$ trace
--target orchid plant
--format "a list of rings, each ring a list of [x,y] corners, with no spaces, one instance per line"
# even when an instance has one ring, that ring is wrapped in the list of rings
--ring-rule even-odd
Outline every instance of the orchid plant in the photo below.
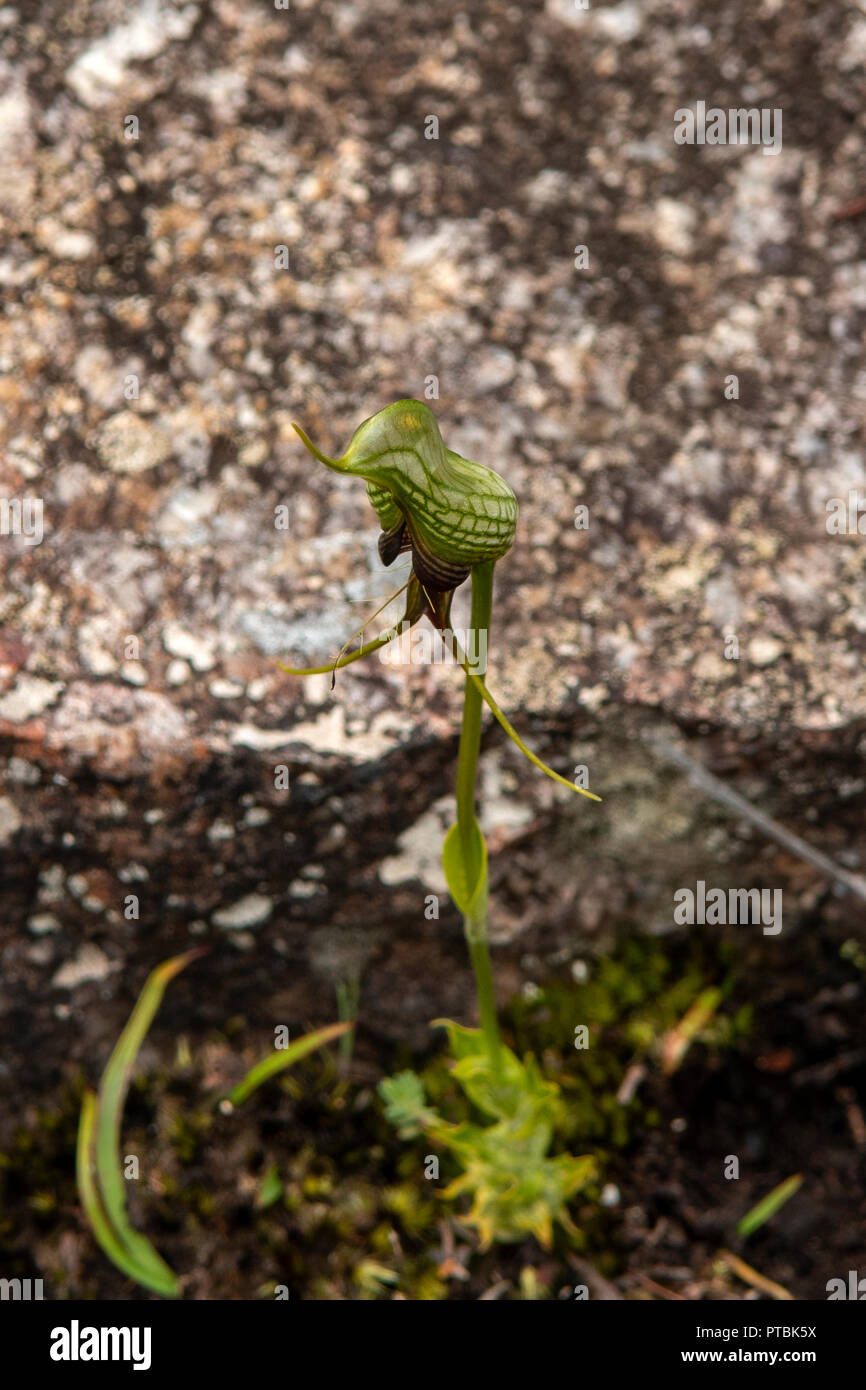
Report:
[[[406,605],[402,623],[348,652],[357,632],[330,665],[306,668],[280,667],[295,677],[332,672],[332,689],[336,671],[378,650],[425,616],[438,630],[466,677],[456,780],[456,821],[443,842],[443,866],[450,893],[461,915],[477,988],[480,1030],[470,1030],[443,1019],[455,1061],[452,1073],[474,1107],[493,1123],[451,1125],[425,1104],[421,1080],[410,1071],[384,1081],[380,1088],[389,1118],[406,1137],[423,1132],[448,1149],[463,1171],[443,1195],[468,1194],[473,1200],[467,1220],[478,1229],[483,1246],[495,1239],[517,1239],[530,1232],[549,1246],[554,1221],[570,1226],[566,1205],[594,1172],[591,1157],[547,1156],[561,1102],[556,1084],[543,1078],[533,1057],[521,1061],[502,1042],[496,1014],[488,935],[488,876],[486,843],[476,815],[476,779],[484,702],[521,752],[549,777],[592,801],[601,798],[559,775],[526,746],[500,708],[449,626],[454,591],[471,579],[471,625],[477,651],[487,651],[492,609],[494,567],[515,541],[518,502],[508,483],[488,466],[464,458],[445,447],[434,413],[422,402],[406,398],[387,407],[360,424],[342,458],[330,458],[319,450],[298,425],[293,426],[312,455],[331,470],[363,478],[382,528],[378,545],[381,560],[388,567],[404,552],[412,552],[408,582],[385,602],[374,618],[405,591]]]

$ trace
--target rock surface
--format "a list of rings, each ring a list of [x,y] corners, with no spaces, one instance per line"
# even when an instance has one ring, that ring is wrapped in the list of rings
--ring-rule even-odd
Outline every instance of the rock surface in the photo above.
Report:
[[[0,494],[40,502],[43,532],[0,537],[0,734],[8,762],[0,813],[4,887],[2,1057],[49,1085],[57,1052],[93,1068],[151,965],[194,940],[214,943],[196,970],[196,1022],[205,1027],[237,1009],[297,1026],[333,1017],[335,980],[360,972],[366,1027],[418,1043],[431,1016],[472,1011],[463,943],[436,864],[453,776],[461,685],[451,669],[367,665],[302,682],[280,672],[276,660],[324,661],[397,584],[376,560],[376,523],[360,485],[313,465],[290,429],[297,418],[326,451],[341,451],[359,421],[401,394],[432,398],[449,446],[502,470],[521,498],[518,543],[499,567],[489,683],[526,736],[565,773],[585,764],[603,807],[567,799],[491,730],[483,764],[501,991],[636,926],[669,929],[673,888],[696,880],[784,886],[792,928],[811,911],[850,934],[865,925],[863,904],[831,897],[820,875],[702,798],[646,748],[646,729],[682,729],[717,775],[851,869],[863,872],[866,536],[857,530],[857,496],[866,513],[864,220],[833,215],[864,193],[864,74],[849,58],[866,30],[857,10],[792,3],[570,5],[293,3],[287,11],[230,0],[193,4],[47,1],[36,20],[16,4],[0,9],[0,286]],[[675,144],[673,113],[695,101],[783,109],[783,151]],[[833,498],[848,507],[848,535],[827,531]],[[441,920],[424,918],[427,894],[441,894]]]

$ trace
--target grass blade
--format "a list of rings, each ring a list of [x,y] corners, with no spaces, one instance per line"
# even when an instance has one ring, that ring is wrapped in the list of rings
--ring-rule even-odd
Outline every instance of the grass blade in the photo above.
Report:
[[[747,1238],[764,1224],[795,1194],[802,1184],[803,1180],[802,1174],[795,1174],[782,1182],[760,1201],[742,1218],[737,1227],[737,1235],[741,1238]]]
[[[127,1217],[120,1148],[123,1108],[135,1060],[170,980],[202,953],[201,948],[167,960],[151,972],[104,1071],[97,1096],[88,1091],[83,1100],[78,1142],[77,1175],[80,1198],[93,1233],[104,1252],[120,1269],[153,1291],[172,1298],[178,1296],[177,1278],[146,1238],[132,1228]]]
[[[793,1301],[793,1295],[784,1287],[762,1275],[735,1254],[725,1249],[718,1251],[718,1258],[722,1261],[745,1282],[767,1294],[772,1298],[779,1301]]]
[[[264,1082],[318,1048],[347,1033],[355,1025],[350,1020],[329,1025],[305,1035],[285,1049],[278,1050],[254,1066],[245,1077],[220,1103],[220,1108],[225,1114],[244,1101]]]
[[[169,1296],[176,1296],[176,1280],[169,1269],[167,1279],[152,1277],[152,1271],[142,1269],[123,1245],[121,1239],[107,1219],[93,1172],[93,1148],[97,1107],[97,1098],[93,1091],[88,1090],[83,1097],[77,1144],[77,1184],[84,1211],[95,1238],[106,1255],[123,1273],[156,1292]]]

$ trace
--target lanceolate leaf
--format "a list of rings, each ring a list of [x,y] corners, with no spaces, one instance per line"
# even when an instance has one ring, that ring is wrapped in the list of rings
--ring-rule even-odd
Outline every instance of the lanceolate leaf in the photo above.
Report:
[[[123,1176],[120,1143],[123,1108],[131,1076],[140,1049],[170,980],[204,951],[199,948],[165,961],[150,974],[105,1069],[97,1094],[88,1089],[83,1096],[77,1147],[77,1184],[84,1211],[97,1242],[111,1261],[123,1272],[143,1286],[166,1297],[178,1297],[178,1279],[147,1239],[131,1226],[126,1211],[125,1180]],[[270,1076],[353,1027],[351,1023],[338,1023],[309,1034],[257,1065],[230,1095],[231,1104],[238,1104]]]
[[[141,1284],[167,1297],[177,1297],[177,1278],[144,1236],[134,1230],[128,1221],[120,1145],[120,1136],[124,1104],[135,1060],[170,980],[203,951],[194,950],[166,961],[151,973],[103,1073],[98,1093],[87,1092],[84,1096],[79,1131],[77,1172],[79,1191],[84,1209],[98,1242],[112,1261]]]
[[[475,849],[470,863],[465,856],[459,825],[455,824],[448,832],[444,841],[442,863],[449,891],[457,907],[466,918],[476,914],[486,897],[487,879],[487,857],[485,840],[476,819],[473,824]]]
[[[86,1216],[97,1242],[114,1265],[137,1282],[167,1297],[176,1297],[177,1287],[175,1276],[166,1265],[162,1270],[151,1263],[141,1264],[131,1251],[123,1233],[115,1229],[107,1218],[95,1177],[93,1155],[97,1102],[96,1094],[88,1089],[83,1098],[77,1149],[77,1180],[79,1193]]]
[[[221,1104],[222,1109],[233,1108],[242,1103],[263,1083],[316,1049],[345,1034],[354,1027],[354,1022],[346,1021],[326,1026],[302,1037],[284,1049],[277,1050],[254,1066],[243,1080],[226,1096]]]

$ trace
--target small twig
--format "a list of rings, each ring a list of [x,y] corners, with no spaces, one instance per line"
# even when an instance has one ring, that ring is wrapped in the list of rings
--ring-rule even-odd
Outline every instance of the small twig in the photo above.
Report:
[[[721,804],[748,820],[768,837],[787,849],[797,857],[811,864],[827,877],[866,901],[866,879],[843,868],[795,834],[765,814],[711,773],[691,756],[682,745],[662,735],[647,731],[643,739],[660,757],[687,772],[691,783]]]
[[[718,1258],[722,1259],[742,1280],[768,1294],[773,1298],[780,1301],[793,1301],[793,1296],[787,1289],[764,1276],[733,1253],[725,1249],[721,1249],[718,1253]]]

